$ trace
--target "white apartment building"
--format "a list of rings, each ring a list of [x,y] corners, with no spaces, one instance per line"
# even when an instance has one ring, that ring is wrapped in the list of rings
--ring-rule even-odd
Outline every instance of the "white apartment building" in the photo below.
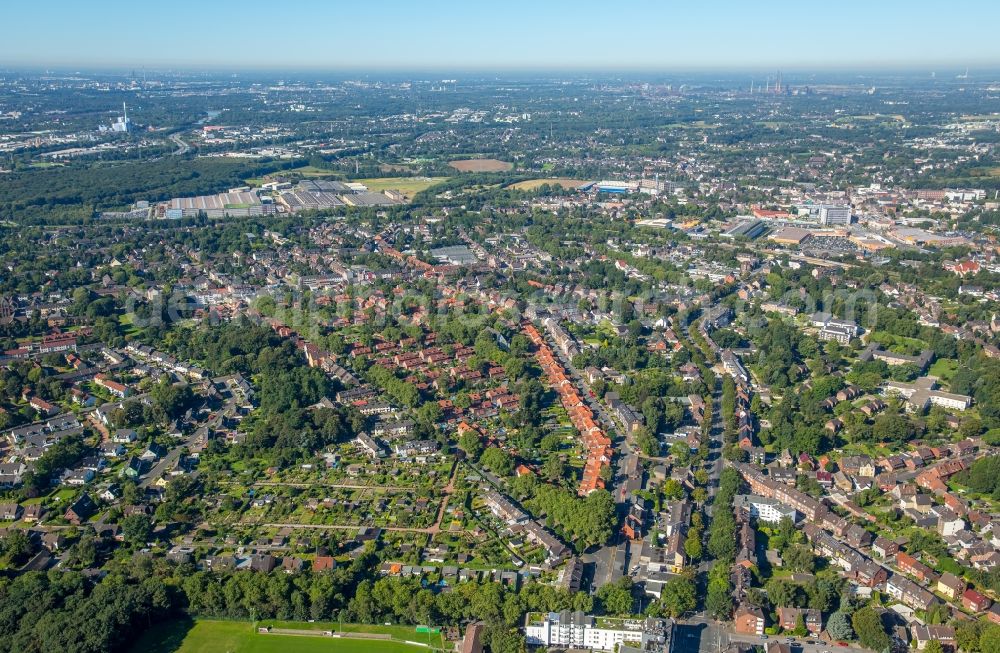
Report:
[[[564,611],[560,613],[529,613],[526,618],[525,628],[527,644],[534,646],[559,647],[611,651],[625,642],[638,643],[645,649],[669,651],[673,625],[671,621],[659,619],[619,619],[589,616],[579,612]]]
[[[793,507],[785,505],[774,499],[752,494],[746,495],[735,495],[734,500],[734,505],[749,512],[750,516],[760,521],[768,523],[779,523],[783,517],[787,517],[796,522],[797,512]]]

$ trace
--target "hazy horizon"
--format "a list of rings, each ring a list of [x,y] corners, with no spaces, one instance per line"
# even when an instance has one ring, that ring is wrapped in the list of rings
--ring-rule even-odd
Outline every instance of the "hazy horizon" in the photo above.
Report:
[[[696,6],[634,2],[624,6],[590,1],[535,3],[513,0],[499,7],[469,5],[433,0],[417,4],[393,0],[365,5],[295,1],[279,6],[255,0],[198,3],[188,0],[152,5],[115,0],[93,3],[75,3],[59,0],[49,4],[41,42],[37,30],[12,30],[0,45],[0,68],[129,69],[143,67],[168,70],[213,71],[348,71],[585,72],[804,70],[859,70],[1000,68],[1000,43],[991,30],[1000,18],[1000,6],[980,0],[956,0],[943,9],[940,3],[888,0],[876,3],[854,0],[809,7],[786,0],[757,4],[724,1]],[[38,24],[37,10],[31,5],[17,4],[4,9],[9,25]]]

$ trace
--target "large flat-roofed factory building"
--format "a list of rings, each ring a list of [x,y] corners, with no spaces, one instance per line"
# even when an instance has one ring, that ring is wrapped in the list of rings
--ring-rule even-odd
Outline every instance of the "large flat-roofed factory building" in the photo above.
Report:
[[[294,188],[284,192],[279,197],[279,201],[292,213],[305,210],[320,210],[343,206],[344,202],[338,196],[343,193],[352,192],[346,184],[336,181],[314,180],[305,180],[298,183]]]
[[[196,217],[202,215],[212,218],[229,216],[234,217],[254,216],[274,213],[273,205],[265,205],[254,191],[234,190],[229,192],[211,195],[182,198],[175,198],[169,201],[166,208],[166,218]]]
[[[302,180],[293,189],[283,192],[279,197],[279,201],[292,213],[307,210],[320,210],[346,206],[360,207],[373,206],[384,206],[402,203],[400,199],[392,197],[386,193],[371,192],[363,184],[346,182],[323,180]]]

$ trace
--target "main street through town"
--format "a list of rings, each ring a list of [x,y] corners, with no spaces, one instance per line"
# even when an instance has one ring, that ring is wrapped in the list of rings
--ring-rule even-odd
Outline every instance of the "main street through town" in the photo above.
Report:
[[[619,518],[623,518],[631,497],[628,487],[627,469],[631,458],[638,455],[629,437],[621,435],[622,429],[603,404],[591,394],[588,385],[580,372],[558,347],[553,347],[554,352],[577,386],[583,390],[581,395],[614,441],[616,452],[616,465],[610,488],[619,511]],[[590,591],[628,574],[633,567],[632,561],[637,555],[641,544],[632,543],[617,531],[607,545],[582,555],[581,560],[589,567]],[[722,453],[724,441],[724,420],[720,410],[722,389],[721,377],[717,376],[712,395],[712,423],[709,432],[708,453],[707,457],[709,477],[707,488],[709,500],[705,507],[706,517],[711,518],[712,513],[711,499],[715,497],[724,463]],[[698,567],[699,574],[707,573],[713,561],[704,560]],[[684,336],[694,346],[686,324],[682,329]],[[641,573],[635,576],[638,581],[643,581]],[[704,533],[707,539],[708,528]]]
[[[731,623],[712,620],[702,609],[688,619],[678,620],[673,651],[677,653],[720,653],[736,642],[762,646],[773,641],[789,643],[794,651],[805,653],[821,653],[833,651],[862,653],[865,649],[809,638],[796,638],[757,636],[735,633]],[[616,467],[610,486],[621,519],[631,498],[626,471],[630,457],[638,455],[629,437],[622,435],[622,429],[603,404],[593,396],[581,373],[557,347],[552,347],[555,354],[581,392],[581,396],[613,439],[616,451]],[[711,424],[708,433],[706,464],[708,475],[707,491],[708,499],[704,506],[705,518],[710,521],[713,515],[713,503],[726,462],[723,456],[725,421],[722,411],[722,371],[717,353],[710,362],[715,373],[714,386],[712,390]],[[592,592],[603,585],[615,581],[633,570],[632,558],[637,556],[642,543],[632,543],[617,531],[607,545],[580,556],[589,569],[590,584],[585,586]],[[716,561],[704,558],[697,567],[697,582],[704,591],[707,574]],[[689,346],[697,348],[688,324],[682,324],[681,331]],[[638,582],[645,580],[641,570],[632,574]],[[709,528],[705,528],[705,545],[706,551]]]
[[[616,451],[616,464],[610,487],[617,509],[619,522],[623,517],[631,497],[627,487],[627,469],[629,458],[636,455],[628,437],[622,437],[620,427],[603,404],[594,397],[581,373],[554,343],[550,342],[553,352],[573,380],[575,386],[581,390],[581,396],[612,440]],[[581,559],[590,571],[591,591],[607,583],[613,582],[627,573],[631,556],[631,547],[629,542],[617,529],[608,544],[588,553],[581,555]],[[547,333],[545,338],[550,339]]]

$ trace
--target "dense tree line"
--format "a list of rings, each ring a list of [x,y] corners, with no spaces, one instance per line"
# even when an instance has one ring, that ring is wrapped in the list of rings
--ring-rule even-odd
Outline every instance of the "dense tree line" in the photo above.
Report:
[[[709,573],[707,593],[705,601],[705,610],[716,619],[726,620],[731,617],[733,607],[732,596],[732,587],[728,573],[736,555],[736,526],[733,508],[733,500],[740,487],[740,478],[735,469],[727,467],[720,476],[719,488],[714,498],[712,518],[708,533],[708,551],[717,562]]]
[[[291,464],[329,444],[350,439],[364,427],[364,419],[356,410],[349,408],[310,408],[321,399],[328,396],[339,387],[322,370],[305,366],[302,355],[289,339],[282,340],[268,328],[240,320],[213,327],[182,331],[183,337],[168,338],[180,358],[201,362],[216,374],[239,372],[249,379],[253,379],[258,389],[259,408],[243,424],[249,430],[241,450],[249,456],[272,453],[275,463]],[[166,402],[165,407],[176,411],[183,400],[183,390],[169,391],[160,387],[155,394],[158,402]]]
[[[793,367],[802,361],[802,354],[800,350],[807,342],[797,329],[779,320],[770,320],[766,327],[754,334],[754,341],[758,348],[759,356],[755,366],[763,382],[777,388],[784,388],[789,386],[795,381]]]
[[[289,164],[248,163],[218,158],[201,158],[189,159],[175,157],[143,162],[135,161],[100,165],[57,167],[49,169],[14,172],[5,176],[5,182],[0,189],[0,215],[6,218],[44,217],[64,215],[87,218],[96,210],[126,207],[137,200],[161,201],[174,197],[217,193],[242,184],[243,179],[278,170]]]
[[[0,584],[0,652],[23,653],[41,653],[49,651],[64,651],[70,653],[102,653],[126,648],[137,633],[152,623],[169,615],[176,604],[175,595],[160,579],[140,573],[113,573],[94,586],[81,573],[70,571],[52,571],[47,573],[29,572]]]
[[[517,630],[527,612],[573,610],[627,614],[631,612],[631,588],[609,588],[602,604],[584,592],[572,593],[531,581],[516,589],[491,582],[464,582],[442,592],[413,578],[371,576],[377,558],[371,548],[348,565],[320,573],[266,574],[247,571],[206,572],[141,555],[123,564],[112,566],[110,574],[96,584],[74,571],[30,572],[0,583],[0,652],[22,652],[63,651],[81,653],[127,650],[135,635],[156,622],[184,614],[210,618],[348,621],[376,624],[388,621],[405,624],[460,625],[474,620],[487,623],[487,639],[495,653],[515,653],[523,649],[523,637]]]
[[[991,495],[994,500],[1000,500],[1000,455],[993,455],[978,459],[971,464],[970,468],[959,474],[956,480],[976,492]]]
[[[581,552],[592,546],[605,543],[610,537],[616,522],[614,501],[609,491],[597,490],[582,498],[577,497],[571,490],[547,485],[540,485],[534,498],[528,502],[534,514],[544,515],[545,521],[564,537],[565,541]]]
[[[715,495],[713,503],[713,514],[708,533],[708,550],[712,557],[727,565],[735,559],[736,551],[736,525],[733,510],[733,499],[739,489],[740,483],[739,474],[734,469],[726,467],[720,477],[719,488]]]
[[[961,366],[951,380],[950,387],[952,392],[970,395],[975,399],[982,422],[982,426],[987,429],[1000,428],[1000,360],[992,359],[980,354],[969,358],[965,364]]]

